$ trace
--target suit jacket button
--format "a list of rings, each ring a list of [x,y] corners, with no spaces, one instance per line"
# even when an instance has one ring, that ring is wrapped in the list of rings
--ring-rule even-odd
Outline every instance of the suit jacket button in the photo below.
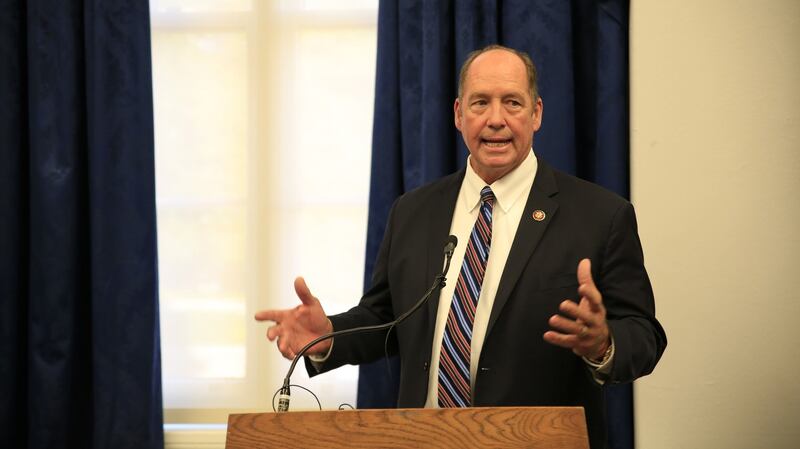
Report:
[[[429,366],[429,363],[428,362],[424,362],[423,367],[423,371],[427,371]]]

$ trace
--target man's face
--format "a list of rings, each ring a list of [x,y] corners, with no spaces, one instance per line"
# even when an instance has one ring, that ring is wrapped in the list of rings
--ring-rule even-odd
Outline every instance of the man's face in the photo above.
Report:
[[[454,106],[455,124],[461,133],[471,155],[472,169],[489,185],[522,164],[532,145],[533,133],[540,129],[543,106],[540,98],[534,103],[530,95],[525,66],[522,60],[513,53],[502,50],[492,50],[478,56],[469,67],[462,89],[462,96],[456,100]]]

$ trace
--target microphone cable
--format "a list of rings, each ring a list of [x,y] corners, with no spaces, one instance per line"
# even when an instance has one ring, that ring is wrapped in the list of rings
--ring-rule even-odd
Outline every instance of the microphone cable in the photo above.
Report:
[[[450,235],[444,248],[445,262],[443,271],[435,277],[433,284],[425,293],[420,300],[398,318],[390,322],[378,325],[370,325],[336,331],[319,336],[307,344],[296,354],[284,379],[283,384],[276,392],[279,396],[278,408],[276,412],[283,412],[288,411],[290,398],[290,378],[298,361],[308,350],[319,342],[339,336],[389,329],[389,332],[397,325],[404,321],[421,307],[429,298],[434,291],[445,286],[446,280],[446,275],[448,271],[453,253],[458,241],[456,236]],[[385,349],[388,358],[388,331],[385,345]],[[302,388],[310,392],[307,388],[301,387]]]

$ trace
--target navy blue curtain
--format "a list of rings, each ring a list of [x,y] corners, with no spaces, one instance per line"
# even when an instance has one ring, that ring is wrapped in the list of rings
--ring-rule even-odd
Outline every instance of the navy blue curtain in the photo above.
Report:
[[[152,99],[149,13],[147,0],[0,0],[0,249],[0,446],[11,448],[163,448],[157,272]]]
[[[397,196],[460,168],[466,163],[467,150],[453,123],[453,102],[456,96],[458,72],[468,53],[495,42],[528,52],[536,63],[540,77],[539,85],[544,104],[543,127],[536,135],[534,146],[536,154],[558,168],[604,186],[627,198],[629,190],[628,49],[628,0],[545,1],[541,0],[474,0],[466,1],[412,0],[382,0],[379,6],[377,71],[365,284],[368,284],[391,204]],[[392,360],[390,370],[384,360],[360,368],[358,403],[359,408],[392,407],[396,404],[398,361]],[[620,449],[633,447],[631,386],[607,387],[610,447]]]

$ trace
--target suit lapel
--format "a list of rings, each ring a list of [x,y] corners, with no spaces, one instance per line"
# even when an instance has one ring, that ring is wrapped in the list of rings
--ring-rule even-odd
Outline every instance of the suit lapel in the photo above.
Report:
[[[444,255],[443,250],[447,240],[457,199],[464,176],[466,170],[462,170],[445,179],[441,186],[431,197],[427,208],[428,215],[427,219],[429,224],[425,232],[427,240],[426,244],[428,253],[427,258],[425,289],[429,288],[433,283],[436,275],[440,273],[443,267]],[[427,331],[432,335],[434,329],[435,319],[438,309],[439,296],[438,292],[433,292],[427,304],[428,314],[428,322]]]
[[[550,223],[558,210],[558,203],[553,197],[558,191],[552,169],[543,161],[539,159],[537,172],[508,257],[501,278],[490,316],[486,336],[490,333],[519,278]],[[534,211],[544,211],[544,219],[540,221],[534,219]]]

